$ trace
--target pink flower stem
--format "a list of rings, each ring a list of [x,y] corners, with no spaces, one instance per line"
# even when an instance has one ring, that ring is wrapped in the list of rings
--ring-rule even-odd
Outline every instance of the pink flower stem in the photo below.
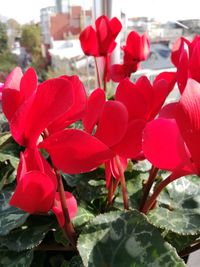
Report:
[[[108,59],[109,61],[108,55],[106,56],[104,56],[104,73],[103,77],[104,87],[104,92],[106,92],[107,80],[108,65]]]
[[[126,184],[123,168],[122,168],[120,160],[118,154],[116,157],[116,162],[117,166],[120,176],[121,188],[123,197],[124,209],[128,210],[129,209],[128,198],[128,193],[126,188]]]
[[[67,206],[67,200],[66,202],[65,192],[61,175],[60,176],[60,171],[56,168],[54,166],[54,170],[57,178],[58,186],[58,190],[60,198],[62,209],[64,215],[65,221],[63,228],[63,230],[66,236],[69,240],[74,249],[76,249],[76,245],[77,237],[73,226],[71,222]],[[48,137],[49,135],[48,129],[45,129],[43,132],[43,137],[44,139]]]
[[[101,82],[99,70],[97,62],[97,58],[95,56],[94,58],[95,62],[95,66],[97,75],[98,87],[101,88]]]
[[[68,238],[73,247],[76,248],[76,244],[77,238],[74,228],[71,222],[67,206],[67,200],[66,202],[65,192],[61,175],[60,176],[60,171],[59,171],[55,168],[54,168],[56,175],[58,183],[58,190],[60,197],[61,204],[65,220],[64,227],[63,225],[63,230],[65,234]]]
[[[153,166],[152,166],[149,176],[148,180],[144,187],[144,190],[140,206],[140,211],[142,210],[148,197],[149,193],[154,181],[156,176],[159,169]]]
[[[150,209],[152,208],[155,203],[157,199],[157,198],[163,189],[169,184],[173,181],[181,177],[179,176],[181,175],[175,175],[177,174],[173,173],[170,175],[159,184],[156,189],[152,195],[146,202],[144,206],[141,210],[144,214],[147,214]]]

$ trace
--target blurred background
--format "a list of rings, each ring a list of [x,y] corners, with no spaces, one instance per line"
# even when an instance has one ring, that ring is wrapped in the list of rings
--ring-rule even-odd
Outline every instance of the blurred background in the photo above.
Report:
[[[91,24],[93,25],[96,18],[102,14],[105,14],[110,17],[117,16],[122,23],[123,29],[117,41],[118,45],[115,54],[115,63],[119,63],[122,59],[122,53],[120,53],[120,46],[124,43],[129,32],[134,30],[142,34],[146,31],[151,43],[151,52],[148,60],[142,63],[139,71],[132,76],[133,80],[144,73],[151,79],[161,71],[167,69],[172,69],[173,66],[170,60],[170,50],[175,40],[183,35],[189,39],[200,33],[200,19],[198,19],[198,1],[194,0],[187,1],[139,0],[141,1],[118,0],[38,0],[33,1],[25,0],[0,0],[0,82],[3,82],[8,73],[12,70],[14,66],[19,65],[24,71],[30,66],[34,66],[38,72],[39,81],[65,74],[70,75],[75,74],[79,75],[86,87],[86,89],[95,87],[95,77],[94,62],[92,57],[86,57],[82,52],[79,41],[79,34],[85,27]]]

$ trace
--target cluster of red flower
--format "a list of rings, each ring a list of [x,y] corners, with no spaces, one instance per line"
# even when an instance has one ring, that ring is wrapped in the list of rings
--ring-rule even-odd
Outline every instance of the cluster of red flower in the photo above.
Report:
[[[17,187],[9,203],[30,213],[41,212],[47,212],[51,209],[56,215],[61,226],[65,223],[60,194],[58,192],[58,181],[56,174],[59,170],[72,174],[90,171],[105,163],[106,182],[108,189],[112,187],[112,177],[123,186],[124,182],[123,173],[127,166],[127,159],[142,159],[147,158],[155,167],[171,171],[170,181],[184,175],[194,173],[199,175],[200,161],[200,139],[200,76],[199,71],[200,59],[200,37],[196,37],[192,42],[182,38],[176,43],[172,51],[172,61],[177,68],[177,72],[163,72],[156,77],[153,84],[144,76],[140,78],[134,84],[129,78],[131,74],[137,70],[141,61],[147,59],[149,52],[149,42],[146,35],[141,36],[132,31],[127,38],[126,45],[122,47],[124,54],[123,63],[110,66],[109,58],[116,45],[115,39],[122,28],[117,18],[109,20],[106,16],[102,16],[96,20],[96,30],[89,26],[80,35],[81,46],[85,54],[104,58],[106,63],[104,67],[104,82],[106,83],[108,77],[119,82],[113,100],[107,100],[105,91],[100,88],[95,89],[87,98],[83,85],[77,76],[62,76],[58,78],[48,80],[38,85],[36,73],[31,67],[23,75],[19,67],[14,69],[5,82],[2,93],[2,103],[3,111],[9,122],[12,135],[16,142],[25,147],[25,151],[21,155],[20,161],[17,173]],[[181,94],[180,101],[162,107],[168,95],[172,90],[177,81]],[[66,192],[66,197],[69,214],[72,218],[76,214],[77,206],[76,201],[71,193]],[[82,120],[84,130],[70,128],[66,128],[77,120]],[[43,149],[47,151],[52,161],[53,169],[38,149]],[[155,195],[148,204],[142,210],[146,213],[155,200]]]

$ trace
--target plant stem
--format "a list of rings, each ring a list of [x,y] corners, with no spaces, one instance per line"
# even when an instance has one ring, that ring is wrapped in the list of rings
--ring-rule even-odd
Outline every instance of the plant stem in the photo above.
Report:
[[[151,209],[155,202],[158,196],[165,187],[173,181],[179,178],[180,176],[179,174],[178,176],[174,173],[173,173],[170,175],[158,185],[156,189],[152,195],[146,202],[142,210],[140,211],[143,212],[145,214],[147,214],[150,209]]]
[[[69,246],[65,246],[59,245],[56,243],[51,244],[47,244],[41,243],[40,245],[34,248],[34,251],[74,251],[73,247],[68,245]]]
[[[152,166],[149,176],[148,180],[144,187],[144,190],[140,206],[140,211],[142,210],[148,197],[149,193],[154,181],[156,176],[159,169],[153,166]]]
[[[179,255],[179,256],[183,257],[188,255],[193,252],[199,249],[200,249],[200,243],[198,243],[192,246],[187,247],[178,253]]]
[[[101,82],[99,70],[97,62],[97,58],[95,56],[94,58],[96,71],[97,75],[98,87],[101,88]]]
[[[65,192],[62,180],[62,178],[59,171],[56,168],[55,171],[58,183],[58,190],[60,197],[61,204],[63,212],[65,218],[65,222],[63,228],[63,230],[66,235],[74,248],[76,248],[76,243],[77,239],[75,231],[70,219],[68,210],[67,205],[66,197],[65,196]]]
[[[121,188],[123,197],[124,209],[128,210],[129,208],[128,199],[128,195],[126,187],[126,183],[123,169],[121,165],[121,163],[118,155],[116,155],[116,158],[115,156],[117,166],[120,176]]]
[[[109,58],[108,55],[104,57],[104,73],[103,77],[104,87],[104,92],[106,92],[107,88],[106,89],[107,81],[107,76],[108,66],[108,62]]]

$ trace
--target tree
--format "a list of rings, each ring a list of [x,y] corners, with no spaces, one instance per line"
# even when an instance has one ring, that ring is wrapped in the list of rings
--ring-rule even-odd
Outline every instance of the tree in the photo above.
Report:
[[[47,66],[48,63],[46,59],[42,57],[41,44],[42,46],[41,38],[41,34],[40,29],[37,25],[31,24],[30,24],[22,27],[21,40],[21,46],[23,46],[28,54],[31,56],[32,63],[31,64],[37,71],[39,78],[39,79],[43,80],[46,74]]]
[[[33,24],[29,24],[31,25],[26,25],[22,27],[21,41],[21,45],[25,48],[27,52],[31,54],[33,57],[39,55],[37,54],[41,54],[41,35],[39,27]]]
[[[8,49],[8,42],[7,29],[6,24],[0,21],[0,53],[1,53]]]

